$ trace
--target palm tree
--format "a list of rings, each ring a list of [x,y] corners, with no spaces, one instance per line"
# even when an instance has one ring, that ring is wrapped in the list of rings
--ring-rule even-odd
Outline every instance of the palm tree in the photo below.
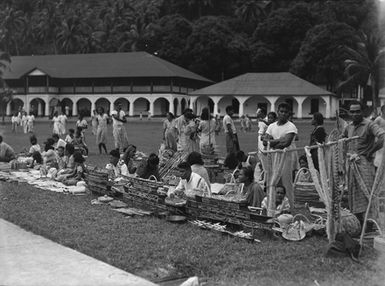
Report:
[[[19,47],[18,43],[20,39],[20,36],[24,29],[26,21],[23,12],[19,10],[17,12],[14,8],[8,7],[0,13],[0,41],[8,52],[13,52],[17,55],[19,55]]]
[[[12,90],[9,89],[6,84],[3,78],[4,73],[7,68],[8,68],[10,63],[11,63],[11,59],[8,53],[2,52],[0,50],[0,103],[2,114],[2,122],[4,123],[5,114],[6,110],[6,107],[8,104],[12,99]]]
[[[266,12],[265,8],[267,4],[266,3],[265,1],[255,0],[239,0],[241,1],[237,1],[237,7],[235,11],[235,15],[239,18],[246,23],[256,23],[258,19],[259,19],[266,16]]]
[[[382,64],[385,54],[385,49],[383,46],[383,42],[381,38],[378,34],[372,34],[368,35],[360,31],[359,40],[355,49],[345,46],[343,48],[349,58],[345,60],[345,74],[347,79],[339,84],[339,89],[340,89],[351,84],[364,84],[371,86],[373,107],[375,115],[377,113],[378,97],[380,86],[380,75],[385,69]]]

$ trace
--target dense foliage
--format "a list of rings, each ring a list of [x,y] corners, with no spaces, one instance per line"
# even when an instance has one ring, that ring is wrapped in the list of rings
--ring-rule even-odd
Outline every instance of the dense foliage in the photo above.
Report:
[[[337,49],[338,46],[347,46],[354,49],[359,40],[354,40],[362,30],[374,31],[373,27],[378,25],[378,8],[379,2],[370,0],[337,0],[331,1],[317,0],[311,1],[287,0],[101,0],[2,0],[0,4],[0,49],[14,55],[147,51],[217,81],[229,78],[245,72],[258,71],[291,71],[310,80],[326,83],[333,90],[343,78],[344,64],[345,59],[342,49]]]

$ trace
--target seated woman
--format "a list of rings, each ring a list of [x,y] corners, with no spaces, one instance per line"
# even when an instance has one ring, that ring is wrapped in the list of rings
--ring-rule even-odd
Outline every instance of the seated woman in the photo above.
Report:
[[[204,164],[202,157],[200,153],[194,151],[189,154],[186,161],[190,164],[192,172],[200,175],[206,182],[209,187],[210,187],[210,181],[208,173],[206,168],[203,166]]]
[[[159,166],[159,157],[155,154],[153,153],[152,152],[146,162],[139,166],[136,173],[140,178],[148,179],[152,176],[156,177],[157,180],[160,180],[159,169],[158,164]]]
[[[58,171],[66,169],[67,161],[66,163],[65,148],[62,146],[58,146],[56,150],[56,155],[58,166]]]
[[[65,168],[64,169],[60,169],[57,174],[56,180],[61,181],[65,179],[68,175],[72,173],[75,167],[74,156],[75,150],[74,146],[70,143],[67,143],[64,152],[63,163],[65,164]]]
[[[239,183],[243,183],[244,185],[242,193],[242,195],[246,196],[247,200],[249,206],[258,207],[260,207],[263,199],[265,196],[265,194],[262,188],[258,183],[254,182],[254,171],[251,166],[247,166],[249,167],[244,167],[240,170],[239,175],[237,181]]]
[[[83,180],[86,172],[86,168],[84,164],[85,160],[83,156],[80,152],[76,151],[73,155],[74,157],[75,167],[73,173],[69,174],[62,182],[67,185],[76,185],[78,182]]]
[[[297,181],[300,182],[313,182],[310,172],[308,169],[308,164],[306,155],[303,155],[299,157],[299,162],[300,170],[296,171],[297,174],[301,169],[301,171],[298,175]]]
[[[131,144],[131,145],[128,146],[123,155],[122,159],[126,165],[128,170],[129,176],[133,176],[134,175],[136,171],[136,167],[134,167],[134,164],[133,159],[136,153],[136,146],[135,146]]]
[[[129,173],[127,166],[122,159],[121,161],[120,158],[120,154],[118,149],[114,149],[110,151],[110,163],[107,164],[105,168],[110,171],[111,171],[110,178],[114,179],[123,175],[128,177]]]
[[[43,159],[41,153],[37,151],[35,151],[32,155],[32,160],[27,166],[28,168],[32,168],[36,170],[39,170],[43,163]]]
[[[54,144],[55,142],[53,138],[48,138],[45,143],[44,151],[42,154],[44,165],[48,168],[46,169],[52,168],[56,168],[58,167],[57,162],[56,154],[54,150]]]
[[[11,146],[4,142],[3,143],[3,138],[4,137],[0,136],[0,162],[7,162],[7,163],[16,158],[15,152]]]
[[[211,192],[207,184],[203,178],[199,175],[193,172],[192,172],[190,164],[186,162],[182,162],[177,166],[181,173],[181,179],[176,188],[168,194],[171,198],[177,195],[181,197],[185,196],[187,192],[192,191],[197,191],[205,195],[211,196]]]
[[[275,204],[276,208],[275,211],[275,215],[276,217],[282,214],[286,213],[290,213],[290,204],[288,199],[286,196],[286,189],[283,185],[280,185],[276,186],[276,200]],[[266,196],[263,200],[261,205],[262,209],[267,211],[268,207],[267,197]]]
[[[35,135],[31,135],[30,138],[31,147],[30,147],[28,152],[27,153],[28,156],[32,156],[33,154],[33,153],[37,152],[41,153],[41,148],[39,144],[37,143],[37,139]]]

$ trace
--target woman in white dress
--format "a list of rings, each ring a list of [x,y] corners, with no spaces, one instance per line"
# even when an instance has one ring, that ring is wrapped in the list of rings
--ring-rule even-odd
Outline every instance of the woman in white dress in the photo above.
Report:
[[[216,144],[215,131],[216,126],[216,122],[215,119],[210,116],[209,109],[207,108],[203,108],[202,111],[201,116],[201,120],[199,124],[198,129],[200,132],[200,148],[201,152],[205,147],[205,145],[207,149],[207,146],[215,148]]]
[[[66,134],[66,128],[67,116],[65,114],[61,113],[58,117],[59,117],[60,123],[60,131],[59,136],[62,136]]]
[[[55,111],[52,119],[53,125],[53,134],[60,134],[61,122],[57,111]]]
[[[106,154],[108,154],[106,146],[107,138],[107,131],[108,115],[104,112],[104,108],[102,107],[98,107],[97,110],[96,120],[97,120],[96,141],[97,144],[99,149],[99,153],[102,154],[102,149],[104,150]]]
[[[176,132],[175,125],[175,118],[173,114],[174,113],[168,112],[167,114],[167,118],[163,123],[163,139],[165,143],[166,148],[177,152]]]

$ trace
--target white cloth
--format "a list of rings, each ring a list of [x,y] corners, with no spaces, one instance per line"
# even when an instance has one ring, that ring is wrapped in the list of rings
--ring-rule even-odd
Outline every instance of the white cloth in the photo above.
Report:
[[[58,142],[54,144],[54,148],[57,149],[60,147],[61,147],[65,148],[67,143],[63,139],[59,138]]]
[[[113,164],[109,163],[106,165],[106,169],[109,170],[113,170],[114,172],[115,177],[118,177],[122,175],[127,176],[129,175],[129,172],[126,164],[119,161],[117,165],[115,167]]]
[[[53,133],[56,134],[60,135],[61,129],[61,122],[59,117],[55,117],[52,119],[53,123]]]
[[[183,192],[196,189],[200,190],[204,193],[209,194],[209,188],[205,180],[199,175],[193,172],[192,171],[189,182],[185,179],[181,179],[178,184],[174,191],[171,192],[174,193],[178,191],[183,191]]]
[[[232,118],[227,114],[226,114],[223,119],[223,126],[225,133],[228,133],[229,132],[227,126],[229,124],[230,124],[232,133],[235,134],[237,133],[236,130],[234,122]]]
[[[126,114],[125,113],[123,110],[120,110],[119,112],[116,110],[115,110],[111,112],[113,123],[113,127],[118,126],[122,126],[123,124],[123,122],[116,120],[113,115],[116,115],[118,118],[123,120]]]

